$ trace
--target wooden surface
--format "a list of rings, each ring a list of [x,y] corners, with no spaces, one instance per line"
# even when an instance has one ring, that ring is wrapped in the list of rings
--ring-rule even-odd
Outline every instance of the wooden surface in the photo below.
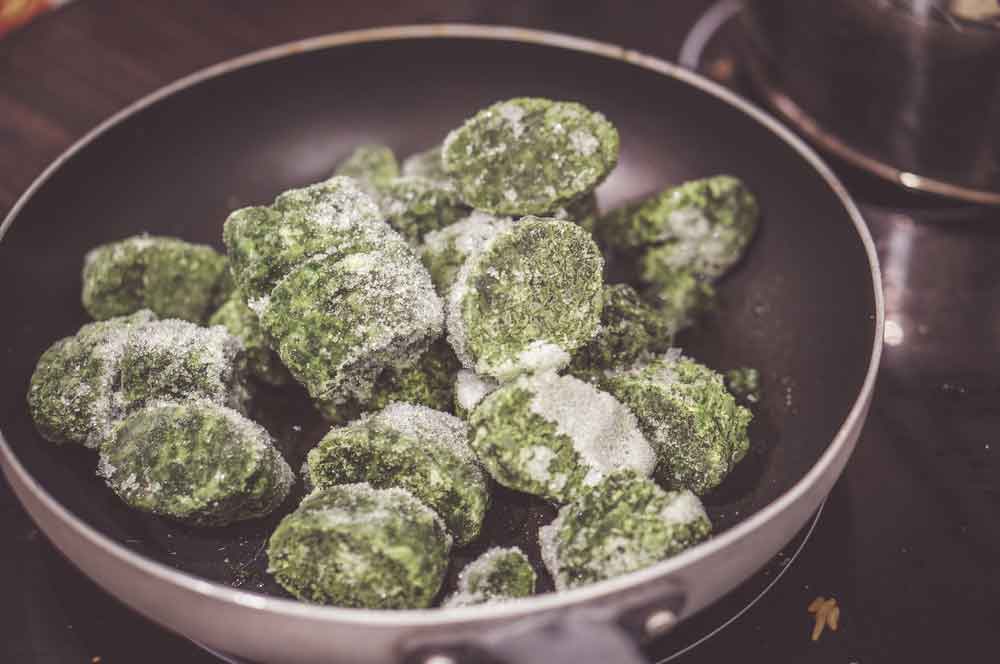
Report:
[[[698,0],[663,2],[490,2],[486,0],[435,0],[351,3],[291,0],[79,0],[46,16],[0,40],[0,218],[44,167],[80,136],[118,109],[169,82],[204,67],[261,48],[324,33],[382,25],[451,21],[505,24],[562,31],[618,43],[673,59],[685,31],[708,2]]]

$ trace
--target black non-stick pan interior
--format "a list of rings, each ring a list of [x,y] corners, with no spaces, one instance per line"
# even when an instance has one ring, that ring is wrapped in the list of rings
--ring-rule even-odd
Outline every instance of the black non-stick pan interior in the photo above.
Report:
[[[614,58],[535,44],[471,39],[441,38],[364,43],[299,53],[231,71],[170,95],[115,124],[66,161],[28,200],[0,244],[0,351],[3,357],[0,428],[16,455],[42,486],[81,520],[129,548],[162,563],[214,581],[262,592],[284,594],[266,575],[262,545],[279,517],[222,529],[191,529],[125,509],[95,474],[96,456],[86,449],[52,446],[35,433],[25,405],[26,387],[37,357],[56,339],[73,333],[87,320],[79,302],[81,258],[89,247],[145,231],[221,246],[221,228],[230,209],[269,201],[282,190],[324,179],[352,147],[363,141],[386,142],[403,155],[429,147],[474,110],[505,97],[528,95],[577,100],[606,114],[621,132],[621,163],[598,193],[603,209],[670,183],[725,171],[742,177],[759,197],[764,221],[745,261],[721,283],[718,308],[679,340],[685,351],[715,368],[757,367],[763,377],[763,396],[751,427],[752,451],[720,489],[704,498],[718,532],[730,527],[779,496],[804,475],[830,443],[860,391],[870,357],[875,326],[872,276],[860,238],[839,198],[803,157],[761,124],[739,110],[683,82]],[[299,391],[260,390],[256,415],[277,436],[294,469],[326,429]],[[553,508],[511,492],[497,491],[483,540],[455,556],[457,566],[492,543],[519,543],[535,556],[537,526],[551,519]]]

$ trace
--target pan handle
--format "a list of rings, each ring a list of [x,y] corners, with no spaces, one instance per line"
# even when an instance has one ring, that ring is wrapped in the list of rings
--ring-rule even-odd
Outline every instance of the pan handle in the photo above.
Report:
[[[504,664],[581,664],[586,663],[647,664],[648,660],[639,650],[637,639],[616,623],[600,620],[592,620],[579,616],[567,615],[553,620],[529,619],[490,634],[479,643],[480,647],[495,660]]]
[[[646,664],[647,659],[640,650],[640,644],[669,632],[675,625],[685,602],[685,595],[674,588],[665,590],[661,584],[658,589],[634,590],[628,595],[614,599],[606,598],[599,606],[582,606],[531,617],[490,629],[461,642],[411,644],[404,661],[408,664],[526,664]]]

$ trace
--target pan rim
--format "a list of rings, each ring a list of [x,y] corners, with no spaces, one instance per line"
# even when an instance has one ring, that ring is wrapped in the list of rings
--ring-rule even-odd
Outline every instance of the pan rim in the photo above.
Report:
[[[134,552],[96,530],[52,497],[23,466],[0,431],[0,461],[9,480],[29,492],[47,511],[91,545],[140,572],[204,598],[293,618],[394,628],[441,626],[457,622],[472,623],[501,618],[512,618],[597,600],[674,574],[696,560],[725,549],[791,507],[828,470],[863,419],[874,387],[882,351],[884,304],[879,264],[873,240],[858,208],[838,178],[811,147],[770,114],[713,81],[660,58],[608,43],[554,32],[510,26],[492,26],[458,23],[390,26],[326,34],[262,49],[198,70],[160,88],[125,106],[82,136],[52,162],[17,200],[0,225],[0,243],[17,216],[35,194],[66,161],[125,119],[182,90],[242,68],[303,53],[354,44],[415,39],[477,39],[535,44],[596,55],[642,67],[692,86],[745,113],[795,150],[833,190],[851,219],[862,242],[871,272],[875,309],[875,327],[870,359],[862,386],[838,431],[814,465],[784,493],[732,528],[676,556],[646,568],[580,588],[493,605],[389,611],[325,606],[257,594],[216,583],[167,566]]]

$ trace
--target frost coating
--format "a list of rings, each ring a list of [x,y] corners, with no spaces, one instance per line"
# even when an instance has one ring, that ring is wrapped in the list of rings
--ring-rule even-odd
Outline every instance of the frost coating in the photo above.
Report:
[[[534,594],[536,574],[525,554],[517,547],[503,548],[493,547],[468,564],[459,574],[456,591],[444,601],[442,607],[455,607],[497,603]]]
[[[637,417],[643,431],[656,450],[657,456],[656,478],[670,488],[687,488],[700,496],[718,486],[749,449],[747,428],[752,416],[747,409],[737,405],[735,399],[727,392],[721,375],[675,351],[649,362],[627,370],[611,372],[601,381],[601,386],[626,404]]]
[[[612,396],[571,376],[558,376],[553,371],[520,378],[503,386],[485,398],[474,410],[470,419],[473,435],[471,444],[483,465],[496,481],[505,486],[560,502],[572,499],[583,486],[595,483],[606,474],[617,469],[629,468],[644,476],[652,473],[655,463],[655,453],[640,431],[636,419],[629,410]]]
[[[444,169],[454,180],[464,201],[472,207],[493,213],[514,215],[543,214],[564,206],[595,189],[617,163],[619,143],[618,131],[602,116],[575,102],[560,102],[539,98],[516,98],[495,104],[479,112],[447,136],[442,147]]]
[[[211,312],[227,279],[226,259],[209,246],[189,243],[178,239],[143,234],[97,247],[86,254],[82,276],[82,305],[92,317],[99,320],[130,314],[147,308],[162,318],[177,318],[194,322],[203,322]]]
[[[269,346],[262,330],[256,313],[249,308],[237,294],[225,302],[209,319],[208,324],[212,326],[222,326],[232,335],[241,341],[246,352],[248,370],[251,375],[268,384],[280,386],[291,382],[291,377],[278,356]]]
[[[689,491],[664,491],[651,480],[639,477],[630,471],[619,471],[605,477],[600,483],[584,489],[578,498],[561,509],[556,519],[539,531],[542,559],[553,578],[557,590],[570,589],[637,570],[674,555],[707,537],[711,531],[711,524],[699,499]]]
[[[440,295],[446,295],[456,278],[460,269],[468,257],[481,251],[488,241],[497,235],[510,229],[514,221],[508,217],[499,218],[480,211],[473,211],[470,215],[459,221],[444,228],[427,234],[419,250],[422,261],[429,271],[435,287]]]
[[[385,223],[377,204],[360,189],[356,181],[346,177],[335,177],[325,182],[299,189],[290,190],[279,195],[271,206],[248,207],[234,211],[226,221],[223,234],[234,279],[251,308],[261,309],[254,304],[267,299],[278,282],[297,266],[313,257],[323,255],[329,260],[336,260],[350,254],[367,252],[394,240],[395,235]]]
[[[286,499],[294,479],[293,473],[276,448],[266,430],[235,411],[211,402],[200,400],[181,403],[159,402],[126,417],[100,445],[99,473],[122,500],[133,508],[197,526],[220,526],[269,514]]]
[[[268,541],[269,571],[284,588],[301,600],[347,607],[389,609],[421,608],[430,606],[442,583],[448,562],[451,540],[439,516],[404,489],[375,489],[367,484],[350,484],[315,491],[306,497],[297,510],[283,519]]]
[[[522,372],[561,368],[568,363],[570,353],[590,339],[598,328],[601,306],[603,258],[588,233],[570,222],[526,217],[507,230],[487,240],[480,251],[469,258],[461,269],[448,297],[448,338],[463,365],[480,373],[507,381]]]
[[[489,501],[486,479],[468,443],[468,428],[463,421],[449,414],[412,404],[395,403],[378,412],[339,428],[332,429],[308,455],[305,472],[312,486],[324,488],[347,483],[366,482],[377,488],[398,487],[406,489],[440,515],[459,544],[467,544],[478,536]]]
[[[435,294],[428,274],[404,242],[395,235],[395,241],[384,245],[377,251],[349,255],[338,260],[322,257],[308,261],[296,268],[278,284],[261,316],[261,325],[292,375],[305,386],[313,398],[335,403],[355,398],[362,402],[370,398],[377,379],[386,368],[404,368],[414,364],[432,341],[441,334],[443,315],[441,300]]]

